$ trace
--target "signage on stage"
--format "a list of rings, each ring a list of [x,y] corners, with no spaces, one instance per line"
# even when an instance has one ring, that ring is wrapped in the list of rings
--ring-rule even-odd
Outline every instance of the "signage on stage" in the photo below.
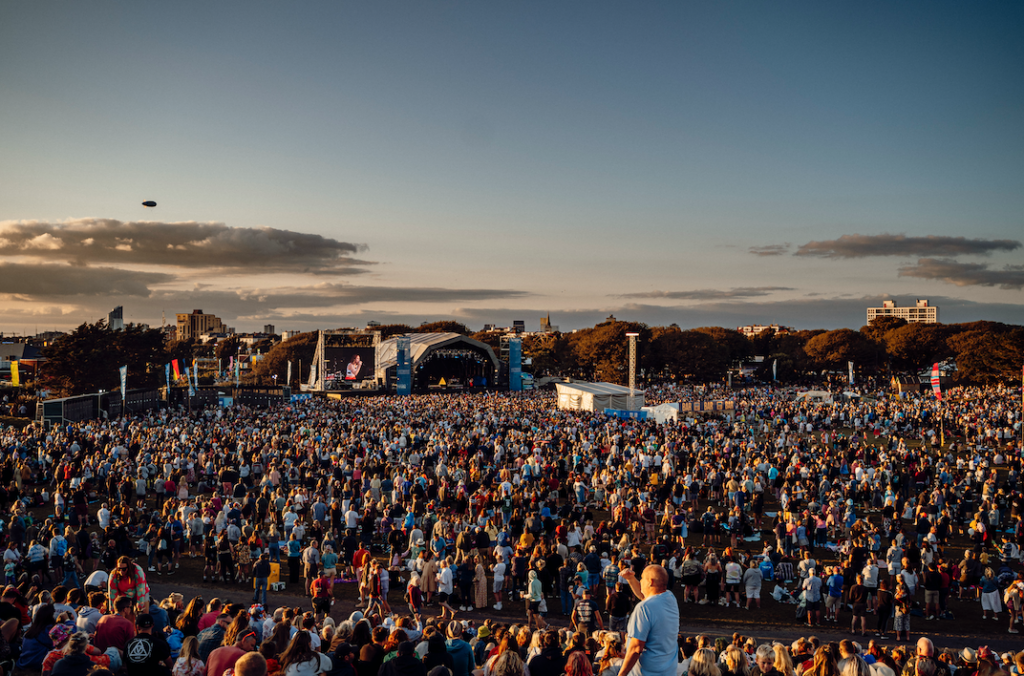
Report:
[[[411,343],[409,337],[398,337],[396,340],[397,356],[397,386],[396,391],[398,395],[406,396],[411,394],[412,386],[412,369],[410,349]]]
[[[522,345],[521,338],[515,337],[510,339],[508,344],[509,382],[509,387],[510,391],[522,391]]]

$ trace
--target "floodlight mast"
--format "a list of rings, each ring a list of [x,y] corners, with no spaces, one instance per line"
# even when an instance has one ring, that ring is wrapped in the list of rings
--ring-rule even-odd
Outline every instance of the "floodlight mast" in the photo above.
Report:
[[[635,402],[636,382],[636,343],[639,333],[635,332],[629,332],[625,334],[629,340],[629,387],[630,391],[629,400],[629,410],[636,410]]]

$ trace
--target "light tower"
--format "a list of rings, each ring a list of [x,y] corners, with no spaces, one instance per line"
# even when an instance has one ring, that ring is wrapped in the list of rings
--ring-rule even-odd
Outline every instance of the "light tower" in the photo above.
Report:
[[[626,335],[629,341],[629,387],[630,391],[629,400],[629,410],[636,410],[635,403],[636,377],[636,343],[639,333],[635,332],[628,332]]]

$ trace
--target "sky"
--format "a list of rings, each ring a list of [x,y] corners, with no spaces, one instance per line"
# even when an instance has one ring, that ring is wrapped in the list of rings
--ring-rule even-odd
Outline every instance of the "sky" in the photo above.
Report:
[[[1018,2],[395,2],[0,2],[0,329],[5,335],[69,329],[123,305],[125,320],[155,325],[200,308],[240,331],[298,330],[455,319],[473,328],[522,320],[533,330],[546,313],[561,330],[589,327],[607,317],[681,327],[778,323],[801,328],[860,328],[868,306],[928,298],[946,323],[984,319],[1024,325],[1024,4]]]

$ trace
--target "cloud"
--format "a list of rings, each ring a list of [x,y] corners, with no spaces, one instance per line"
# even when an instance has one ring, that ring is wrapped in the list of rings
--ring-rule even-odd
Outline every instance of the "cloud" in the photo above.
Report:
[[[20,300],[37,299],[50,299],[89,296],[121,296],[148,297],[151,293],[150,286],[171,281],[175,278],[166,274],[101,267],[80,267],[65,265],[41,264],[0,263],[0,293]]]
[[[757,323],[764,324],[776,323],[801,329],[861,328],[866,322],[866,308],[880,307],[883,300],[895,299],[901,306],[914,304],[915,297],[906,298],[889,295],[854,297],[834,296],[772,301],[754,300],[747,302],[726,301],[692,305],[671,306],[643,304],[626,304],[601,307],[560,310],[555,307],[513,308],[465,308],[454,311],[454,318],[478,329],[484,323],[495,323],[501,326],[510,326],[513,319],[525,319],[528,331],[539,329],[539,318],[550,312],[551,321],[563,331],[591,327],[613,314],[618,320],[643,322],[650,326],[665,326],[674,323],[685,329],[707,326],[734,327]],[[940,309],[940,320],[944,323],[957,323],[984,320],[998,321],[1010,324],[1024,324],[1024,304],[982,303],[952,297],[929,295],[929,302]]]
[[[991,269],[987,264],[963,263],[950,259],[920,258],[916,265],[901,267],[898,276],[938,280],[959,286],[997,286],[1004,289],[1024,289],[1024,265],[1009,265],[1001,269]]]
[[[856,234],[842,236],[836,240],[812,241],[799,247],[793,255],[804,256],[815,256],[834,259],[843,258],[857,258],[881,256],[943,256],[966,255],[989,255],[995,251],[1012,251],[1022,247],[1021,242],[1016,240],[999,240],[969,239],[962,237],[936,236],[911,237],[901,234],[861,235]]]
[[[706,289],[670,292],[662,291],[641,292],[618,295],[622,298],[649,299],[666,299],[703,301],[724,300],[766,296],[779,291],[792,291],[791,287],[776,287],[766,286],[764,287],[742,287],[724,290],[714,289]]]
[[[264,318],[280,314],[297,314],[297,311],[324,308],[337,308],[337,312],[352,313],[355,306],[371,303],[394,303],[411,304],[472,302],[515,299],[529,295],[523,291],[494,289],[455,289],[428,287],[419,288],[405,287],[357,286],[329,283],[316,285],[262,289],[221,289],[199,286],[191,290],[163,290],[153,296],[152,303],[162,303],[167,307],[201,308],[208,313],[216,314],[226,321],[237,317]],[[336,316],[329,313],[321,313],[328,318]]]
[[[780,256],[788,253],[790,247],[790,243],[779,244],[751,247],[747,250],[753,254],[759,256]]]
[[[309,273],[320,275],[350,275],[365,272],[361,267],[372,263],[351,257],[367,247],[322,236],[266,227],[233,228],[221,223],[124,221],[98,218],[85,218],[56,222],[29,220],[0,222],[0,256],[30,256],[37,259],[68,261],[78,264],[156,265],[216,271]]]

